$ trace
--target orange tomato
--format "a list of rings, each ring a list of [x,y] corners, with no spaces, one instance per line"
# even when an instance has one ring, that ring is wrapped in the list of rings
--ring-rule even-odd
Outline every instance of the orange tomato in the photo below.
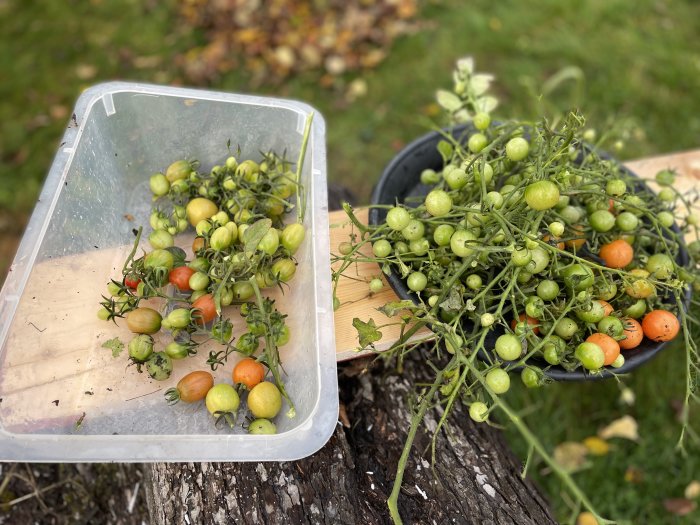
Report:
[[[653,310],[644,316],[642,323],[643,332],[646,337],[654,341],[663,342],[672,340],[678,333],[680,328],[680,324],[676,316],[670,312],[663,310]]]
[[[616,340],[606,334],[600,333],[593,333],[585,341],[597,344],[603,351],[605,356],[604,365],[606,366],[612,364],[620,354],[620,346]]]
[[[184,402],[191,403],[204,399],[209,390],[213,387],[214,381],[212,374],[205,371],[193,371],[182,378],[178,383],[176,388],[166,391],[166,397],[169,403],[173,404],[180,400]]]
[[[559,237],[553,237],[548,234],[547,234],[542,237],[543,241],[549,244],[553,244],[550,241],[552,240],[559,241]],[[556,247],[561,250],[565,250],[565,244],[564,242],[556,242]]]
[[[511,322],[511,329],[514,330],[516,326],[517,322],[527,320],[528,324],[533,331],[534,335],[539,333],[539,320],[535,318],[527,316],[526,314],[520,314],[518,320],[514,319]]]
[[[213,320],[217,315],[215,303],[212,294],[205,294],[192,303],[193,310],[193,318],[196,319],[199,324],[205,324]]]
[[[623,321],[624,332],[625,338],[619,341],[618,342],[621,349],[626,350],[636,348],[642,341],[644,334],[641,324],[633,318],[625,318]]]
[[[634,255],[632,246],[624,240],[618,239],[602,246],[598,254],[606,266],[612,268],[623,268],[632,262]]]
[[[244,358],[235,365],[232,374],[234,384],[244,384],[249,390],[251,389],[263,381],[265,374],[265,369],[263,364],[252,358]]]
[[[192,246],[192,250],[195,254],[200,250],[204,249],[206,246],[206,242],[204,238],[205,237],[196,237],[193,241]]]
[[[612,305],[611,304],[604,300],[598,300],[599,303],[603,306],[605,314],[605,316],[610,316],[614,309]]]
[[[580,250],[586,242],[584,234],[583,226],[578,224],[571,227],[573,231],[571,235],[576,238],[566,240],[566,246],[572,249]]]

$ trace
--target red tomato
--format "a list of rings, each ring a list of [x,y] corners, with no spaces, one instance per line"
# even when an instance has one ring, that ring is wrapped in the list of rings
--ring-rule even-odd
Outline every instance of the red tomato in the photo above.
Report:
[[[127,275],[124,279],[124,284],[131,289],[136,289],[141,281],[142,280],[137,277],[129,275]]]
[[[200,324],[204,324],[213,320],[217,315],[214,299],[212,294],[205,294],[192,303],[193,311],[192,317]]]
[[[178,290],[183,292],[187,291],[191,291],[189,284],[189,280],[191,276],[195,273],[195,270],[187,266],[181,266],[175,268],[170,271],[169,276],[169,282],[175,286]]]

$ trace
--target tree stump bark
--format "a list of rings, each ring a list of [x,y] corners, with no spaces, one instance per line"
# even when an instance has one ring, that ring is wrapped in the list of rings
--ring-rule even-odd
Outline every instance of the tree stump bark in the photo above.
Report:
[[[414,390],[413,381],[422,379],[421,361],[409,359],[401,376],[387,374],[382,366],[374,366],[368,371],[361,368],[368,360],[339,366],[341,397],[346,416],[341,417],[347,426],[339,425],[328,444],[311,457],[295,462],[273,463],[194,463],[177,464],[157,463],[146,466],[146,484],[152,524],[187,523],[291,524],[314,523],[353,524],[390,522],[386,501],[390,494],[396,467],[410,423],[410,397]],[[555,523],[546,502],[532,483],[520,477],[521,461],[514,457],[498,431],[486,425],[473,423],[464,408],[460,406],[453,412],[448,430],[442,430],[437,446],[435,466],[430,464],[430,440],[440,415],[437,411],[429,412],[418,434],[405,476],[399,506],[404,523],[542,524]]]

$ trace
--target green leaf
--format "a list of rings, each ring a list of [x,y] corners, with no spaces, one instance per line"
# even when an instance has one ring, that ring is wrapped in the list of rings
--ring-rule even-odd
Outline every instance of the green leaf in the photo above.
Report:
[[[474,95],[478,97],[482,95],[487,92],[493,79],[493,75],[487,74],[476,74],[471,77],[470,82],[471,89]]]
[[[478,112],[489,113],[493,111],[498,105],[498,101],[495,97],[489,96],[485,96],[478,98],[475,102],[475,110]]]
[[[399,301],[394,301],[387,303],[381,307],[376,309],[388,317],[392,317],[396,315],[399,311],[408,309],[413,311],[417,306],[410,300],[403,300]]]
[[[268,217],[257,221],[244,231],[245,253],[249,253],[254,252],[260,242],[270,229],[272,226],[272,222]]]
[[[437,146],[438,151],[441,155],[444,163],[447,163],[452,156],[453,152],[453,145],[448,142],[442,139]]]
[[[364,322],[358,318],[353,318],[353,326],[357,330],[361,349],[364,349],[369,346],[374,347],[373,343],[381,339],[382,338],[382,334],[377,328],[374,320],[370,318],[368,322]]]
[[[445,90],[438,90],[436,93],[436,99],[438,104],[445,109],[451,112],[459,110],[462,106],[462,100],[455,94],[449,91]]]
[[[124,348],[124,343],[117,337],[109,340],[102,344],[102,348],[112,349],[112,357],[118,357]]]

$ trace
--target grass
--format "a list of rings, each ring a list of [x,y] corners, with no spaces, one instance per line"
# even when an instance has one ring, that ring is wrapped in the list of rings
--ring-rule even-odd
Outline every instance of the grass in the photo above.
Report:
[[[433,95],[436,88],[449,87],[451,69],[456,58],[469,54],[475,56],[479,69],[496,74],[501,116],[533,117],[579,105],[595,128],[624,120],[632,132],[621,157],[632,158],[698,147],[700,132],[700,98],[694,96],[700,83],[699,3],[693,2],[600,0],[564,2],[549,0],[533,3],[473,1],[467,6],[456,0],[428,1],[422,13],[427,26],[421,33],[400,39],[380,68],[364,74],[369,94],[352,103],[345,101],[343,87],[329,91],[318,87],[315,74],[307,74],[280,85],[262,85],[256,92],[302,99],[317,107],[326,116],[330,179],[348,186],[365,202],[385,165],[402,145],[426,131],[434,114]],[[174,14],[175,2],[99,1],[60,1],[37,3],[0,0],[0,14],[4,29],[0,36],[0,67],[12,76],[0,84],[0,238],[16,235],[35,201],[76,97],[86,85],[115,78],[162,83],[183,83],[174,63],[175,56],[197,43],[199,37],[179,25]],[[616,442],[616,449],[606,457],[593,459],[591,467],[575,476],[607,515],[651,523],[678,523],[684,521],[667,513],[660,503],[666,497],[681,497],[684,488],[698,470],[697,452],[685,459],[672,451],[679,430],[668,401],[680,398],[683,373],[679,347],[670,349],[626,382],[637,394],[637,404],[628,410],[616,403],[620,392],[615,384],[554,385],[537,392],[518,391],[510,395],[516,405],[537,407],[526,419],[550,448],[565,440],[580,440],[627,411],[640,421],[640,443]],[[253,90],[246,75],[237,71],[212,84],[213,89],[242,92]],[[542,482],[559,514],[567,511],[554,480],[544,477]],[[624,482],[624,471],[632,464],[645,472],[640,483]],[[564,69],[572,78],[547,89],[547,81]],[[0,258],[0,275],[10,261],[9,247]],[[683,520],[697,523],[698,512]]]

